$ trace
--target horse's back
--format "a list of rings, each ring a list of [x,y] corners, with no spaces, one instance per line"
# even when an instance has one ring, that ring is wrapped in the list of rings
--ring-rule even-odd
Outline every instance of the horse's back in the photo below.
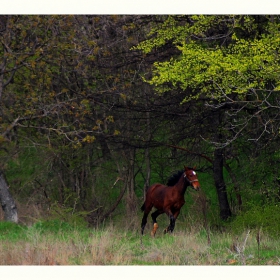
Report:
[[[165,192],[167,188],[169,188],[168,186],[158,183],[156,183],[152,185],[148,188],[147,193],[147,195],[151,195],[149,196],[153,195],[164,192],[164,190]]]

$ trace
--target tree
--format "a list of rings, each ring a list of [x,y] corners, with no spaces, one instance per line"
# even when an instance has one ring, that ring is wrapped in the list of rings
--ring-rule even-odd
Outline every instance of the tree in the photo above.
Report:
[[[40,152],[48,156],[49,168],[43,176],[34,175],[35,185],[43,188],[45,198],[58,201],[60,205],[65,205],[65,200],[70,205],[88,210],[88,201],[96,201],[92,189],[93,181],[93,169],[108,160],[114,160],[120,177],[126,174],[127,204],[135,207],[135,151],[139,142],[135,133],[145,134],[145,128],[138,129],[142,106],[134,106],[137,102],[141,103],[139,92],[139,62],[142,58],[131,53],[130,48],[140,31],[138,24],[142,24],[139,17],[124,16],[10,16],[6,18],[6,27],[2,29],[3,38],[3,69],[2,73],[6,83],[3,93],[1,116],[3,120],[2,131],[7,141],[13,141],[19,149],[28,142]],[[101,207],[97,204],[89,207],[96,208]],[[121,162],[119,159],[121,152],[123,156]],[[131,126],[132,132],[126,129]],[[56,177],[51,179],[48,174]],[[117,155],[111,151],[118,151]],[[54,182],[48,184],[43,181]]]
[[[154,180],[165,181],[172,171],[186,164],[201,163],[202,158],[209,159],[202,168],[206,170],[210,161],[214,172],[214,181],[218,196],[221,218],[226,219],[231,213],[224,168],[234,180],[234,167],[241,155],[256,158],[263,143],[268,145],[277,139],[279,126],[279,106],[277,68],[271,60],[278,61],[277,36],[278,18],[265,16],[111,16],[96,15],[90,16],[1,16],[1,69],[0,76],[1,94],[0,125],[1,165],[3,173],[11,174],[11,163],[26,157],[33,171],[27,174],[28,180],[22,182],[12,176],[7,176],[12,190],[46,203],[48,209],[59,207],[69,213],[78,211],[91,212],[91,221],[106,219],[115,211],[119,211],[118,205],[123,203],[127,216],[135,212],[143,190]],[[241,206],[238,182],[235,178],[235,189]],[[188,154],[178,152],[179,147],[187,147]],[[134,48],[141,40],[139,47],[144,53]],[[270,145],[271,150],[276,149],[277,145]],[[249,138],[253,145],[246,144]]]
[[[2,208],[4,212],[4,217],[6,221],[9,221],[17,223],[18,222],[18,218],[17,209],[15,202],[9,190],[9,186],[8,185],[5,177],[3,172],[1,170],[0,172],[0,199]]]
[[[221,217],[225,219],[231,215],[226,197],[220,198],[226,194],[222,173],[225,148],[247,134],[247,139],[256,141],[269,133],[278,136],[274,132],[278,130],[278,122],[273,121],[279,117],[279,81],[277,77],[279,72],[279,57],[278,53],[279,39],[279,19],[271,16],[201,16],[168,16],[166,20],[151,30],[150,39],[144,41],[136,47],[145,53],[149,53],[153,50],[162,48],[171,43],[178,50],[167,60],[154,63],[152,78],[146,79],[160,94],[178,89],[182,97],[182,102],[188,102],[192,100],[202,101],[206,110],[210,109],[214,113],[209,124],[215,127],[211,138],[205,134],[201,136],[215,147],[214,154],[214,177],[220,204]],[[256,126],[256,130],[252,131],[251,126]],[[225,120],[221,126],[221,119]]]
[[[231,132],[230,137],[220,144],[224,146],[234,141],[247,125],[265,111],[278,109],[277,102],[279,83],[277,76],[279,69],[278,45],[280,40],[278,31],[279,21],[275,17],[263,16],[206,16],[174,17],[170,16],[163,25],[153,30],[151,34],[158,32],[155,38],[143,42],[137,47],[148,53],[154,48],[160,46],[171,40],[179,51],[179,55],[171,57],[169,61],[154,63],[153,76],[149,83],[156,86],[158,92],[164,92],[174,88],[179,88],[183,90],[183,103],[193,99],[203,99],[206,106],[217,109],[224,107],[231,114],[240,115],[248,110],[252,113],[249,120],[245,114],[239,118],[235,126],[232,122],[226,129]],[[263,126],[264,131],[268,129],[268,121]]]
[[[69,16],[64,17],[58,16],[1,16],[1,65],[0,79],[1,113],[1,148],[12,156],[11,152],[7,147],[7,143],[13,142],[18,150],[23,141],[28,141],[35,146],[41,146],[49,148],[64,145],[66,140],[72,145],[94,141],[92,130],[86,132],[82,122],[86,115],[90,115],[89,109],[82,92],[79,88],[79,84],[83,78],[83,73],[73,82],[75,76],[79,69],[79,52],[73,38],[75,34],[73,17]],[[11,194],[6,189],[5,177],[2,170],[1,182],[3,182],[0,198],[6,206],[4,210],[11,208],[16,209],[13,205],[7,207],[7,203],[12,201],[11,197],[2,197]],[[73,72],[73,66],[77,67]],[[54,154],[58,154],[53,149]]]

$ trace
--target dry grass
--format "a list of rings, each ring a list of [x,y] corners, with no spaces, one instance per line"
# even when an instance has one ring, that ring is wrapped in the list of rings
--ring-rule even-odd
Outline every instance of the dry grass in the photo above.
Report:
[[[128,264],[131,257],[129,251],[129,244],[120,240],[122,237],[115,234],[111,228],[103,231],[89,233],[87,238],[81,236],[78,230],[64,235],[51,233],[43,233],[37,230],[32,229],[28,234],[27,240],[12,241],[8,240],[0,240],[0,265],[73,265],[77,264],[86,265],[109,265]]]
[[[152,224],[148,223],[146,229],[141,246],[139,229],[140,218],[136,216],[132,219],[128,219],[123,223],[119,222],[99,229],[71,228],[60,226],[45,228],[37,222],[44,213],[43,209],[33,206],[18,205],[23,214],[20,218],[22,229],[1,227],[2,221],[0,225],[0,265],[267,265],[280,265],[280,241],[270,238],[261,231],[253,231],[244,230],[243,234],[237,236],[226,232],[211,231],[203,219],[199,222],[191,223],[192,219],[186,216],[188,223],[178,221],[174,233],[170,235],[163,235],[162,230],[168,222],[167,218],[159,217],[160,227],[155,238],[151,238],[150,233]],[[184,227],[187,223],[188,228]]]
[[[258,248],[258,244],[255,236],[251,233],[246,232],[237,238],[228,234],[211,233],[211,244],[208,244],[207,235],[203,230],[178,231],[171,235],[166,235],[160,234],[154,239],[147,234],[143,239],[143,245],[141,246],[139,232],[129,232],[117,229],[113,225],[103,229],[97,230],[84,229],[82,233],[78,228],[72,231],[55,233],[51,232],[44,232],[33,227],[29,227],[24,230],[26,234],[26,238],[20,238],[16,240],[1,239],[0,244],[0,265],[252,265],[263,264],[278,265],[280,258],[280,242],[277,240],[272,240],[267,237],[263,236]]]

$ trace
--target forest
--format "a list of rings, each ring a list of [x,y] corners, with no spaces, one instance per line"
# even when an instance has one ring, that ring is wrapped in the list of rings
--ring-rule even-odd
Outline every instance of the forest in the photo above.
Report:
[[[261,229],[274,236],[279,236],[280,179],[278,170],[280,161],[279,135],[280,131],[280,17],[275,15],[0,15],[0,183],[1,219],[27,225],[39,220],[56,219],[71,223],[87,223],[91,228],[109,222],[123,227],[140,230],[141,209],[147,188],[155,182],[166,183],[170,176],[187,166],[196,168],[201,187],[199,193],[188,189],[185,196],[186,202],[178,219],[184,228],[199,223],[207,229],[222,231],[229,227],[235,230],[250,228]]]

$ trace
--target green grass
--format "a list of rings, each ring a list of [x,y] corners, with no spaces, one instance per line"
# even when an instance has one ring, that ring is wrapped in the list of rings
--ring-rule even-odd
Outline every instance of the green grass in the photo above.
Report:
[[[15,241],[23,239],[27,238],[26,237],[26,229],[28,229],[24,226],[21,226],[17,224],[9,222],[0,222],[0,240],[4,240]]]
[[[259,251],[255,231],[245,231],[241,234],[235,235],[230,232],[219,233],[210,231],[210,244],[208,240],[206,232],[203,228],[178,229],[172,234],[163,235],[162,230],[158,232],[156,238],[152,238],[149,233],[149,227],[147,227],[141,243],[141,237],[139,231],[121,229],[111,225],[104,226],[98,229],[74,226],[58,220],[38,222],[31,226],[25,227],[5,222],[0,222],[0,265],[109,265],[259,265],[278,265],[280,261],[280,241],[261,233]]]

